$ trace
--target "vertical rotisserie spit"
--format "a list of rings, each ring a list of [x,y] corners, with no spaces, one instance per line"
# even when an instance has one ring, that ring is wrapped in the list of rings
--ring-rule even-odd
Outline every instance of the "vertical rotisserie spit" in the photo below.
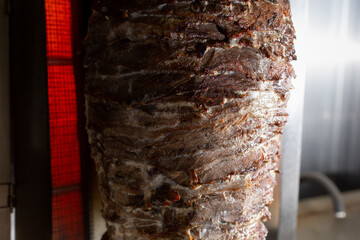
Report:
[[[288,0],[210,0],[206,1],[146,0],[98,0],[93,3],[94,10],[89,22],[89,29],[86,41],[87,53],[85,58],[86,76],[86,87],[87,127],[93,157],[96,163],[103,203],[103,215],[107,224],[108,238],[112,240],[185,239],[265,239],[267,231],[261,220],[269,218],[268,207],[273,199],[273,189],[280,156],[280,138],[287,116],[285,108],[294,74],[290,61],[295,59],[293,44],[294,34]]]

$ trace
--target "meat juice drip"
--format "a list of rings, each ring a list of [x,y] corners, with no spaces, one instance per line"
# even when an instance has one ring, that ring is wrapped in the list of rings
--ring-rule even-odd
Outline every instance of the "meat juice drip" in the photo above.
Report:
[[[280,156],[280,137],[287,118],[286,105],[294,72],[290,62],[296,58],[293,46],[294,34],[288,0],[260,1],[231,0],[215,1],[136,0],[130,1],[97,0],[93,5],[93,13],[89,20],[88,36],[85,42],[87,50],[85,58],[86,78],[86,105],[87,127],[92,156],[95,161],[98,175],[108,238],[112,240],[136,240],[161,239],[165,240],[196,239],[218,240],[223,239],[265,239],[267,231],[262,221],[271,217],[268,208],[273,199],[273,189]]]

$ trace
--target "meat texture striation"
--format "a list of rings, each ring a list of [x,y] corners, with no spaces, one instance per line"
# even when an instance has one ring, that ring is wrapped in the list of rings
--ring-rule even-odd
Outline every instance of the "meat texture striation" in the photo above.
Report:
[[[210,240],[265,239],[267,231],[262,222],[270,217],[268,207],[273,199],[273,189],[280,156],[280,137],[287,118],[286,105],[294,72],[290,62],[296,58],[293,46],[294,33],[288,0],[210,0],[206,1],[146,0],[98,0],[93,3],[93,13],[89,20],[88,36],[85,42],[87,50],[85,58],[86,76],[86,103],[87,127],[92,154],[98,172],[103,205],[103,215],[106,221],[108,238],[112,240],[156,240],[205,239]]]

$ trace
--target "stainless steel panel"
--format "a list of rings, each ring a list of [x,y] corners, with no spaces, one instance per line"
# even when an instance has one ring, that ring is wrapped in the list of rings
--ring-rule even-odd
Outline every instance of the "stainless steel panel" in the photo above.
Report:
[[[312,0],[309,10],[309,19],[307,39],[308,57],[307,66],[304,115],[304,123],[302,167],[302,171],[318,171],[328,174],[358,177],[360,172],[360,92],[360,0]],[[355,187],[360,187],[360,182],[349,178],[347,182]]]
[[[293,82],[294,88],[291,93],[291,97],[288,104],[288,111],[289,115],[288,122],[284,130],[282,150],[281,170],[279,222],[277,234],[277,240],[292,240],[296,239],[296,229],[299,187],[300,171],[301,149],[302,137],[303,111],[305,80],[305,65],[303,52],[301,50],[305,44],[304,39],[307,23],[307,16],[309,4],[309,0],[290,0],[294,25],[296,30],[297,38],[295,45],[297,52],[298,60],[293,63],[297,77]]]
[[[9,183],[11,179],[10,178],[10,128],[9,95],[9,18],[6,13],[6,9],[5,0],[0,0],[0,66],[0,183]]]
[[[11,182],[10,153],[10,106],[9,99],[10,97],[9,90],[9,18],[7,12],[7,1],[3,0],[0,0],[0,72],[0,240],[10,240],[10,215],[11,211],[8,207],[8,201],[9,185],[7,184]]]
[[[16,240],[27,240],[31,239],[42,240],[51,239],[52,223],[51,207],[52,201],[50,154],[48,102],[47,89],[46,42],[44,0],[31,1],[11,0],[10,26],[11,52],[10,63],[11,115],[12,158],[14,162],[15,178],[16,182],[14,190],[16,197],[15,213],[16,235]]]

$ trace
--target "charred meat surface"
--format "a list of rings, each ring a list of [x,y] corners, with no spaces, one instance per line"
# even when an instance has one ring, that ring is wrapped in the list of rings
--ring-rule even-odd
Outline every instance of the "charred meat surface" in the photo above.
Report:
[[[262,221],[271,217],[268,208],[273,199],[273,189],[280,156],[280,137],[287,118],[286,107],[294,71],[289,62],[296,59],[293,45],[294,33],[288,0],[193,0],[189,1],[171,0],[96,0],[93,5],[93,13],[89,20],[88,36],[86,40],[86,103],[87,127],[92,154],[98,173],[103,205],[103,215],[107,224],[107,238],[112,240],[187,239],[227,240],[238,239],[265,239],[267,232]]]

